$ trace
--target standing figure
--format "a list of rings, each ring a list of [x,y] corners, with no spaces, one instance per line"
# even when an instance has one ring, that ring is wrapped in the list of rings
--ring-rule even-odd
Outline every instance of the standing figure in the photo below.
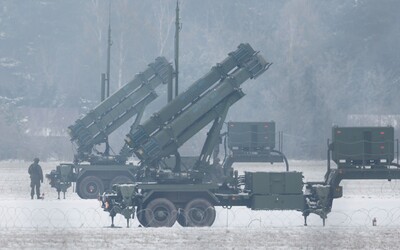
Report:
[[[33,163],[29,166],[28,172],[30,176],[31,180],[31,185],[30,183],[31,189],[31,199],[33,199],[35,192],[35,188],[36,190],[36,194],[38,199],[40,199],[40,183],[43,183],[43,174],[41,166],[38,164],[39,160],[38,158],[35,158]]]

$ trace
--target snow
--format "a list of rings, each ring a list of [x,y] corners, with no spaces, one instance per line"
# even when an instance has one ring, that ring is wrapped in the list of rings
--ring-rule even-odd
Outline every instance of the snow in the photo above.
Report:
[[[328,216],[327,225],[323,228],[321,219],[315,215],[309,216],[307,227],[303,226],[303,217],[299,211],[255,211],[242,207],[227,209],[217,208],[217,220],[211,228],[183,228],[177,224],[170,228],[141,228],[136,220],[131,220],[131,228],[126,228],[126,220],[121,216],[117,216],[115,224],[121,228],[108,228],[111,222],[107,213],[103,212],[97,200],[81,200],[71,189],[67,194],[67,199],[58,200],[55,190],[51,189],[46,179],[41,191],[46,195],[44,200],[30,200],[29,177],[26,170],[31,162],[15,161],[0,162],[0,239],[1,249],[104,249],[108,248],[119,249],[135,248],[144,249],[158,249],[162,248],[175,249],[288,249],[299,248],[326,249],[397,248],[397,237],[400,232],[400,198],[398,181],[343,181],[344,197],[334,201],[333,210]],[[306,181],[322,181],[325,169],[325,162],[291,161],[291,170],[302,171]],[[236,167],[241,173],[245,170],[258,171],[283,171],[285,167],[278,165],[241,164]],[[41,162],[45,174],[56,167],[58,162]],[[377,218],[377,227],[372,226],[372,218]]]
[[[350,227],[346,228],[294,227],[284,228],[264,228],[258,229],[232,228],[161,228],[157,229],[139,228],[129,229],[121,228],[113,229],[103,228],[95,230],[89,229],[43,230],[38,229],[24,230],[0,230],[0,241],[5,249],[31,249],[35,248],[46,249],[152,249],[250,249],[297,249],[301,248],[312,249],[395,249],[398,243],[397,237],[399,233],[399,229],[375,228],[360,228]]]

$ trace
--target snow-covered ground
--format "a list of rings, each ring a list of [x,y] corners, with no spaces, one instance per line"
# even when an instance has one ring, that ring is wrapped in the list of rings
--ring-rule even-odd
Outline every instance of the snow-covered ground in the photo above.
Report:
[[[126,221],[118,215],[115,223],[122,228],[108,228],[110,221],[109,215],[101,210],[98,200],[82,200],[70,189],[65,200],[57,200],[57,194],[49,185],[46,179],[42,186],[42,191],[45,195],[45,200],[30,200],[29,177],[27,171],[30,162],[0,162],[0,249],[49,249],[62,248],[87,249],[92,248],[103,249],[107,248],[122,249],[126,248],[157,249],[163,248],[174,249],[239,249],[292,248],[331,249],[378,248],[382,249],[397,248],[398,242],[397,238],[400,232],[400,182],[396,180],[389,181],[343,181],[344,197],[334,201],[333,210],[328,216],[327,226],[322,228],[322,222],[318,216],[311,215],[308,220],[308,226],[304,227],[302,213],[294,211],[252,211],[246,208],[217,209],[217,220],[211,228],[183,228],[176,224],[173,228],[140,228],[135,219],[131,223],[131,228],[125,228]],[[325,171],[326,162],[300,161],[290,161],[291,170],[303,172],[304,181],[322,181]],[[237,170],[262,171],[267,170],[284,171],[284,167],[280,165],[237,165]],[[57,162],[41,162],[45,174],[56,167]],[[372,218],[377,218],[377,227],[372,226]]]

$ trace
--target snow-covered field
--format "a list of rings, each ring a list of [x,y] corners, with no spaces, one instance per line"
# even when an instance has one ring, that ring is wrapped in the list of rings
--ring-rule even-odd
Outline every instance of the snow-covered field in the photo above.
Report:
[[[400,230],[400,182],[396,180],[389,181],[343,181],[344,197],[334,201],[332,213],[328,215],[327,226],[322,228],[322,222],[318,216],[311,215],[308,220],[308,226],[304,227],[301,213],[294,211],[252,211],[246,208],[217,209],[217,219],[212,228],[183,228],[176,224],[173,228],[140,228],[134,219],[130,228],[125,228],[126,222],[120,215],[116,219],[116,224],[122,228],[108,228],[110,221],[109,215],[101,210],[98,200],[82,200],[71,190],[67,194],[67,200],[57,200],[57,194],[49,185],[46,179],[42,186],[42,191],[45,195],[45,200],[30,200],[29,177],[27,171],[30,162],[0,162],[0,248],[11,249],[66,249],[88,249],[92,248],[103,249],[109,248],[118,249],[130,248],[149,249],[167,248],[172,249],[256,249],[275,248],[346,249],[376,248],[383,249],[397,249]],[[304,181],[321,181],[325,172],[326,162],[290,161],[291,169],[303,172]],[[277,165],[237,165],[239,172],[244,170],[259,171],[267,170],[284,171],[284,167]],[[40,162],[46,174],[58,164],[55,162]],[[372,218],[377,218],[377,227],[372,226]]]

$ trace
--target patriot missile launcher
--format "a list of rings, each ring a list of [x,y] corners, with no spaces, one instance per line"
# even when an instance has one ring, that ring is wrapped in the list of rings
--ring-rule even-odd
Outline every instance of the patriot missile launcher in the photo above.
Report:
[[[107,189],[110,189],[113,184],[120,183],[129,183],[134,182],[137,168],[134,164],[126,164],[126,159],[132,155],[132,151],[126,147],[123,147],[118,155],[111,155],[100,153],[95,147],[100,144],[107,142],[107,137],[113,132],[133,117],[136,117],[130,129],[134,129],[140,122],[146,106],[158,96],[155,90],[158,86],[168,84],[172,79],[173,68],[169,62],[163,57],[159,57],[142,72],[136,75],[133,79],[102,102],[96,107],[69,127],[69,132],[72,142],[76,144],[77,150],[73,164],[61,164],[49,174],[46,175],[50,182],[51,186],[55,188],[58,192],[58,198],[61,192],[65,193],[72,183],[76,182],[76,191],[80,197],[85,199],[96,198]]]
[[[225,133],[220,133],[230,107],[245,95],[239,87],[247,80],[256,78],[269,68],[270,64],[247,44],[241,44],[236,52],[230,53],[227,59],[209,72],[145,122],[131,130],[126,139],[127,144],[141,161],[139,167],[143,170],[144,176],[148,174],[155,178],[152,182],[144,181],[113,185],[113,191],[104,193],[101,198],[103,209],[110,214],[113,227],[116,214],[122,214],[127,220],[127,227],[130,219],[136,216],[140,224],[146,227],[171,227],[177,222],[184,227],[195,227],[212,226],[216,216],[215,206],[227,207],[242,206],[255,210],[296,210],[302,212],[305,226],[310,213],[321,217],[325,226],[326,217],[331,211],[334,198],[342,198],[343,192],[340,182],[344,179],[400,179],[399,165],[394,162],[394,137],[393,128],[333,128],[333,143],[329,144],[327,171],[324,182],[303,182],[303,173],[290,171],[285,156],[275,149],[275,123],[257,123],[253,122],[235,123],[228,123],[227,139],[229,148],[232,154],[220,164],[217,157],[211,158]],[[182,170],[179,150],[182,145],[212,122],[199,157],[189,169]],[[230,166],[235,162],[282,162],[286,162],[286,172],[246,172],[242,176]],[[165,168],[162,163],[171,156],[175,156],[175,167],[171,169]],[[330,164],[331,154],[338,168],[331,168]],[[247,130],[258,132],[253,135],[241,134]]]

